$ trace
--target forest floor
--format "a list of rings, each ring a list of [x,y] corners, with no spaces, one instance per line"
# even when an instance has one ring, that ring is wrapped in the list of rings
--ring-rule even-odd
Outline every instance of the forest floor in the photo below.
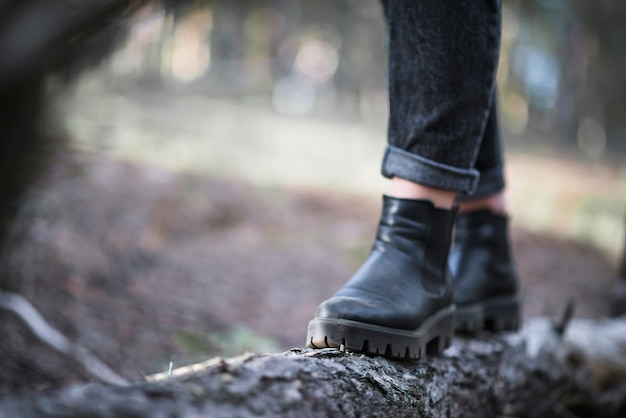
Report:
[[[12,241],[0,261],[0,276],[7,287],[22,294],[58,329],[130,380],[215,356],[232,356],[248,350],[257,352],[276,351],[304,345],[306,327],[317,305],[340,287],[366,257],[374,236],[380,208],[380,195],[387,187],[378,174],[385,124],[368,124],[338,117],[324,120],[280,115],[267,108],[234,101],[216,100],[199,95],[162,93],[116,93],[100,82],[87,83],[66,104],[65,119],[74,152],[59,159],[23,210]],[[607,316],[617,254],[622,244],[626,181],[626,167],[618,161],[585,161],[566,153],[529,152],[529,145],[507,153],[508,194],[512,213],[512,241],[518,265],[525,318],[542,315],[559,316],[570,299],[575,299],[577,317]],[[35,339],[15,316],[0,311],[0,393],[51,387],[85,379],[74,364]]]
[[[0,265],[11,289],[19,291],[58,329],[130,379],[215,356],[230,356],[249,350],[258,352],[283,350],[304,345],[306,326],[318,304],[339,288],[366,256],[375,232],[380,202],[376,199],[344,193],[331,193],[324,189],[262,186],[241,180],[179,172],[152,165],[90,153],[80,154],[60,162],[23,212],[12,246]],[[614,266],[607,254],[579,242],[523,230],[513,222],[512,239],[520,276],[525,319],[539,315],[558,316],[570,298],[577,300],[576,316],[591,317],[606,316]],[[0,312],[0,358],[0,393],[46,388],[83,380],[72,364],[35,340],[16,317]]]

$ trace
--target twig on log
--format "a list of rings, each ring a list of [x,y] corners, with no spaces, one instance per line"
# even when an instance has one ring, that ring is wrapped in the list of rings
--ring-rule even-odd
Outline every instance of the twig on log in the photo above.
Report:
[[[554,324],[554,330],[557,334],[562,336],[565,333],[566,329],[574,315],[575,307],[576,306],[575,299],[571,298],[567,302],[562,315],[559,321]]]
[[[61,353],[74,359],[80,364],[95,378],[104,383],[119,385],[128,385],[128,381],[115,372],[85,348],[72,342],[66,337],[48,323],[32,304],[22,296],[16,293],[0,290],[0,308],[4,309],[18,316],[29,328],[38,339],[52,348]]]

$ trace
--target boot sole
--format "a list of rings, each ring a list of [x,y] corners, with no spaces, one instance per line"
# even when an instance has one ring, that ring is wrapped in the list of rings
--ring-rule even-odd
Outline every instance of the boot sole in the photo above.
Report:
[[[455,328],[455,307],[451,306],[439,311],[428,319],[416,330],[404,330],[369,324],[352,320],[329,318],[315,318],[309,322],[307,340],[307,348],[339,348],[371,355],[381,355],[388,358],[401,359],[419,359],[425,355],[436,355],[440,353],[451,344]]]
[[[456,331],[459,333],[470,334],[474,334],[481,330],[486,330],[495,332],[512,331],[518,330],[521,322],[521,303],[516,296],[501,297],[489,299],[476,304],[461,306],[457,305],[457,312]]]

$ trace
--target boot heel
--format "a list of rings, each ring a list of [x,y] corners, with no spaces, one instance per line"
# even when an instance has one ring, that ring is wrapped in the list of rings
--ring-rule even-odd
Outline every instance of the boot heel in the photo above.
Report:
[[[483,329],[494,332],[509,331],[514,331],[518,330],[521,322],[521,302],[514,296],[495,298],[484,301],[480,303],[467,306],[457,307],[457,316],[456,331],[459,333],[472,335]]]
[[[425,353],[429,355],[440,355],[444,350],[452,345],[455,330],[456,316],[455,310],[453,313],[440,320],[436,328],[437,332],[436,336],[431,338],[425,345]]]
[[[518,330],[521,320],[521,304],[515,295],[510,297],[494,299],[483,302],[484,323],[485,329],[496,332],[505,331],[514,331]]]
[[[474,334],[482,328],[485,322],[483,308],[477,305],[463,307],[457,306],[456,332],[464,334]]]

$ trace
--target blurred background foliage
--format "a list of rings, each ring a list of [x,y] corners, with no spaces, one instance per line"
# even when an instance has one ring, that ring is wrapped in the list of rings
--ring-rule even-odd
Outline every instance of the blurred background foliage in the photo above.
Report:
[[[80,82],[66,112],[71,135],[85,146],[158,163],[179,170],[233,176],[271,185],[308,185],[336,188],[377,196],[385,189],[378,172],[385,136],[387,112],[385,26],[378,0],[186,0],[174,2],[176,8],[161,8],[157,2],[137,13],[128,42],[106,64]],[[573,237],[617,254],[622,247],[624,214],[626,204],[626,78],[626,38],[622,28],[626,13],[626,3],[615,0],[506,0],[503,5],[503,33],[498,81],[501,124],[508,150],[509,192],[517,223],[528,229]]]
[[[198,0],[188,1],[171,11],[145,10],[138,18],[131,41],[111,64],[110,73],[152,88],[163,88],[178,84],[209,94],[269,102],[275,111],[282,113],[350,117],[366,120],[384,118],[386,108],[384,29],[379,2],[356,0]],[[626,61],[626,37],[621,24],[626,16],[626,4],[617,0],[586,1],[582,0],[511,0],[503,3],[503,33],[499,83],[503,126],[507,133],[573,148],[593,158],[626,151],[626,79],[624,72]]]

